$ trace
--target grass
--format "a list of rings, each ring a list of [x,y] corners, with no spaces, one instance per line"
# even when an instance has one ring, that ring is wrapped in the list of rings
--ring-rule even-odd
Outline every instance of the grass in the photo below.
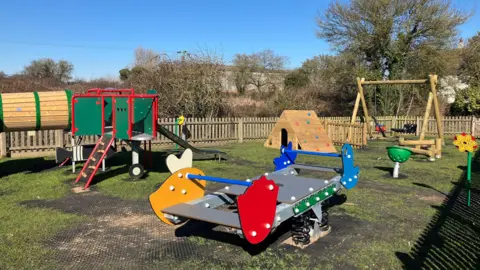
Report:
[[[1,178],[0,192],[1,196],[0,207],[0,218],[1,222],[0,231],[0,254],[2,254],[0,261],[0,268],[5,269],[40,268],[51,269],[51,265],[44,263],[44,258],[50,251],[42,246],[41,241],[51,236],[58,231],[74,224],[85,220],[85,218],[77,215],[67,214],[48,209],[28,209],[18,205],[23,201],[29,200],[50,199],[60,198],[68,193],[68,186],[62,183],[63,179],[55,172],[38,174],[31,174],[19,173],[7,176]],[[15,160],[7,160],[0,160],[0,169],[7,165],[14,166]]]
[[[411,160],[401,165],[400,172],[409,176],[405,179],[394,179],[387,176],[387,170],[393,166],[386,153],[385,147],[393,143],[382,141],[369,142],[368,149],[355,150],[355,162],[361,169],[359,185],[353,189],[345,192],[348,198],[347,203],[332,209],[331,217],[347,217],[363,225],[337,237],[350,243],[347,251],[323,260],[321,265],[312,265],[312,260],[322,256],[322,252],[285,251],[281,249],[268,249],[264,252],[252,257],[247,254],[237,254],[247,259],[238,267],[244,269],[265,269],[276,268],[309,269],[317,267],[325,269],[333,269],[345,263],[359,268],[398,269],[402,267],[401,261],[395,256],[396,252],[409,252],[413,245],[436,212],[432,206],[439,206],[442,202],[442,193],[447,193],[453,189],[463,172],[459,165],[465,165],[466,156],[455,149],[450,141],[446,142],[443,158],[434,162]],[[66,176],[62,173],[66,170],[57,170],[38,173],[29,173],[25,166],[35,167],[24,160],[2,159],[0,163],[0,173],[7,170],[9,174],[1,178],[0,193],[0,255],[0,269],[55,268],[55,263],[44,260],[52,251],[43,243],[58,232],[79,223],[88,221],[88,217],[45,208],[28,208],[21,205],[23,201],[55,199],[71,195],[71,184],[74,179],[74,175]],[[262,143],[248,142],[241,144],[233,144],[218,148],[228,153],[229,161],[221,163],[210,161],[194,162],[194,166],[199,168],[209,175],[238,179],[246,179],[273,169],[272,159],[278,155],[279,151],[262,147]],[[145,200],[170,174],[166,172],[149,172],[147,179],[135,181],[126,181],[127,173],[122,169],[120,156],[109,173],[105,172],[103,178],[108,178],[95,184],[93,188],[102,194],[127,200]],[[222,261],[220,252],[215,260],[191,259],[180,263],[171,261],[179,269],[189,269],[200,267],[214,269],[235,268]],[[339,160],[330,158],[299,156],[299,163],[320,164],[330,166],[340,166]],[[200,247],[207,245],[211,240],[190,236],[189,241]],[[164,157],[155,159],[155,163],[164,163]],[[169,258],[165,258],[161,263],[168,265]],[[478,181],[480,177],[474,173],[473,180]]]

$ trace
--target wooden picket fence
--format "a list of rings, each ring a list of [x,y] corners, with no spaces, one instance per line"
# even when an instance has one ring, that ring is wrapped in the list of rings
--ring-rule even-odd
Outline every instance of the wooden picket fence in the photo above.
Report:
[[[279,117],[252,117],[250,118],[186,118],[186,124],[192,135],[188,142],[195,146],[204,147],[236,142],[262,141],[267,138]],[[48,156],[53,155],[56,147],[71,147],[71,134],[62,130],[44,130],[40,131],[29,131],[0,133],[0,157],[6,156],[19,157]],[[366,125],[358,118],[356,123],[351,126],[349,117],[332,117],[328,118],[320,118],[330,137],[335,144],[342,144],[346,142],[349,128],[352,128],[353,136],[349,143],[356,147],[363,147],[367,145]],[[448,136],[463,132],[475,133],[476,127],[480,122],[475,117],[443,117],[445,135]],[[417,132],[420,132],[422,117],[386,117],[376,117],[378,122],[385,125],[388,133],[392,127],[402,128],[405,123],[417,123]],[[173,148],[175,144],[159,134],[152,142],[152,149]],[[161,124],[172,132],[177,132],[174,118],[160,119]],[[436,121],[431,117],[426,133],[428,135],[436,135]],[[97,136],[85,136],[82,143],[95,144]]]
[[[445,136],[451,136],[463,132],[475,134],[475,130],[480,130],[475,128],[476,125],[480,125],[480,121],[476,118],[472,116],[462,116],[460,117],[443,117],[443,130]],[[423,116],[401,116],[397,117],[391,116],[377,116],[376,119],[379,124],[385,125],[386,129],[386,134],[391,135],[399,135],[399,133],[393,132],[390,130],[393,128],[402,128],[406,124],[417,124],[417,132],[416,136],[419,136],[421,131],[423,120]],[[437,125],[434,117],[429,117],[428,124],[425,134],[428,136],[437,135]],[[321,117],[320,120],[328,120],[333,122],[350,123],[351,119],[350,117]],[[357,116],[356,123],[361,123],[361,118]],[[375,123],[371,119],[370,125],[375,128]]]

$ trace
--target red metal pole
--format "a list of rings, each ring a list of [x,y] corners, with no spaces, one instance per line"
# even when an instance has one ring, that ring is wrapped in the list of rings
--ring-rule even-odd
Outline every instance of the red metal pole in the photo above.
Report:
[[[152,131],[153,138],[156,138],[157,136],[157,128],[158,114],[158,97],[154,97],[156,98],[153,98],[153,109],[154,107],[153,116],[153,120],[152,118],[153,124],[153,128],[152,126],[153,132]]]
[[[104,102],[104,98],[102,95],[101,100],[101,106],[102,122],[102,136],[104,135],[105,131],[105,113]]]
[[[115,114],[116,108],[116,101],[115,97],[112,96],[112,137],[115,137],[116,133],[116,112]]]
[[[133,108],[132,106],[133,100],[131,94],[128,98],[128,115],[127,119],[128,123],[128,134],[130,140],[132,136],[132,112]]]

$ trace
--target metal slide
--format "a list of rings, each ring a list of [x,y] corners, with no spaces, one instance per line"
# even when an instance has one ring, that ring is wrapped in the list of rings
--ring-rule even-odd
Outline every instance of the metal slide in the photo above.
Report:
[[[157,131],[161,134],[174,142],[182,147],[186,149],[191,149],[194,154],[194,159],[197,160],[204,160],[215,159],[219,160],[222,159],[226,159],[226,153],[221,151],[215,150],[204,150],[196,148],[191,145],[180,137],[176,135],[161,125],[157,123]]]

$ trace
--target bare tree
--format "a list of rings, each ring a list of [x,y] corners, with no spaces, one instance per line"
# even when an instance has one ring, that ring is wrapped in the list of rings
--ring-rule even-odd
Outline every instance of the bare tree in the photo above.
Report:
[[[253,85],[258,92],[263,92],[265,87],[275,88],[277,85],[281,84],[284,74],[282,72],[288,60],[287,57],[277,55],[270,49],[248,55],[246,54],[236,54],[234,58],[233,63],[236,68],[235,81],[237,86],[237,90],[241,93],[244,93],[248,85]]]
[[[160,63],[161,59],[160,58],[160,53],[153,51],[155,50],[149,49],[145,49],[141,47],[139,47],[135,50],[134,55],[134,61],[133,66],[136,67],[141,67],[150,70],[157,67]]]
[[[54,79],[62,82],[66,82],[72,78],[72,74],[74,67],[70,62],[63,60],[59,60],[57,63],[55,60],[48,58],[42,58],[44,59],[35,60],[30,63],[30,65],[24,67],[24,69],[22,73],[28,76],[41,79]]]
[[[225,68],[222,59],[211,53],[205,51],[201,51],[197,53],[192,53],[182,61],[166,59],[162,59],[154,69],[148,69],[137,67],[132,69],[128,79],[131,86],[141,91],[145,91],[149,89],[155,89],[159,92],[160,98],[160,104],[159,109],[160,115],[167,116],[177,116],[182,114],[188,117],[213,117],[217,116],[225,109],[223,106],[223,82],[225,74]]]

